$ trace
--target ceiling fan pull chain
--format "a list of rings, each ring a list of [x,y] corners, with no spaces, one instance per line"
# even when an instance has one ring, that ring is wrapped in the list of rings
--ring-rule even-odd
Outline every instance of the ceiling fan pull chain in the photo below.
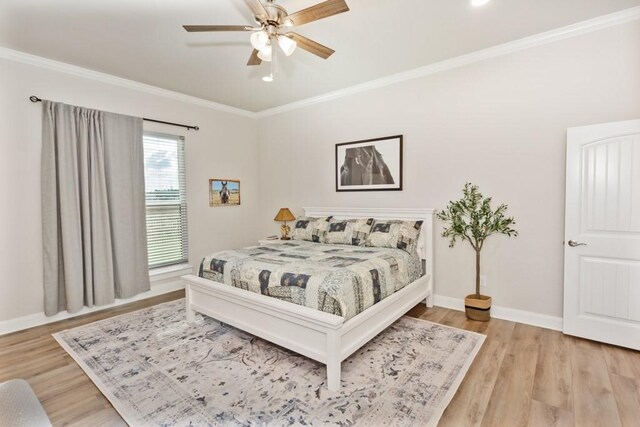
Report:
[[[273,35],[271,39],[272,41],[272,50],[273,48],[271,67],[272,68],[271,72],[274,77],[278,71],[278,59],[277,59],[279,55],[278,50],[278,45],[277,38]]]
[[[274,40],[272,36],[270,36],[268,42],[270,47],[269,64],[269,74],[262,76],[262,80],[266,82],[272,82],[274,79],[274,65],[276,61],[276,57],[277,53],[276,54],[277,46],[272,45]]]

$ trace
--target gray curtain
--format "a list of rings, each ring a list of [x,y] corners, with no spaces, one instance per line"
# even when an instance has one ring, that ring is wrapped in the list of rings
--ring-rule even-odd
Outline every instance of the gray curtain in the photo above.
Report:
[[[45,315],[52,315],[62,310],[76,312],[84,306],[103,305],[113,302],[115,298],[127,298],[150,289],[146,240],[145,197],[142,119],[47,101],[43,101],[42,182],[43,256]]]

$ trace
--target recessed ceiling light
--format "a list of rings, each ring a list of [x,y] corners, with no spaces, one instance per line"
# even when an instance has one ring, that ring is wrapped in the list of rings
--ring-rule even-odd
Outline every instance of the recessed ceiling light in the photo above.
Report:
[[[475,7],[478,7],[486,5],[491,0],[471,0],[471,5]]]

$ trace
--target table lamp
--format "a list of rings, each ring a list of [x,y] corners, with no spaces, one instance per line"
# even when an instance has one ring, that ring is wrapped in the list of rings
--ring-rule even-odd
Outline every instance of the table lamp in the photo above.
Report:
[[[274,219],[274,221],[282,221],[283,223],[281,227],[281,240],[290,240],[288,235],[290,231],[290,227],[286,223],[287,221],[291,221],[295,220],[295,217],[288,208],[281,208]]]

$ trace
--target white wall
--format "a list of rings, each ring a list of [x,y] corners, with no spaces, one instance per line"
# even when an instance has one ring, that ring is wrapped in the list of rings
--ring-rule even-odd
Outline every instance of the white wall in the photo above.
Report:
[[[30,95],[62,102],[121,113],[189,124],[200,125],[200,132],[145,122],[145,129],[185,136],[187,178],[190,261],[195,267],[206,253],[225,248],[245,246],[253,242],[257,234],[255,223],[258,205],[257,142],[257,124],[255,120],[142,92],[8,60],[0,59],[0,191],[1,197],[0,222],[0,321],[43,312],[41,228],[40,191],[41,106],[27,101]],[[210,208],[208,204],[208,179],[216,177],[241,179],[242,191],[242,205],[238,207]]]
[[[465,181],[472,181],[497,202],[507,202],[521,236],[514,240],[502,236],[490,238],[483,252],[483,266],[489,285],[485,292],[494,296],[495,305],[555,316],[562,316],[565,137],[567,127],[640,118],[640,23],[634,22],[445,72],[262,119],[260,123],[260,205],[263,235],[278,231],[271,219],[279,207],[287,206],[300,215],[302,206],[443,207],[448,201],[458,197]],[[404,134],[404,190],[400,192],[336,193],[334,189],[334,144],[397,134]],[[472,250],[464,244],[450,250],[446,241],[438,236],[436,244],[436,294],[461,298],[472,291],[474,275]]]

